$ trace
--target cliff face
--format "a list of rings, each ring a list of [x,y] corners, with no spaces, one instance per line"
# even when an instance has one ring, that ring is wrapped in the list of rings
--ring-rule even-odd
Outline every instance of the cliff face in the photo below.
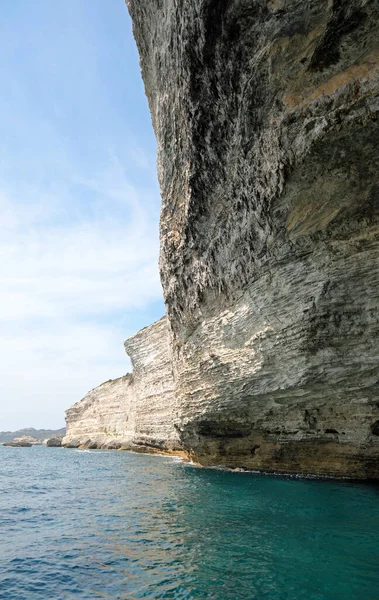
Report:
[[[85,397],[66,412],[67,433],[61,444],[67,447],[107,448],[116,449],[120,448],[131,449],[138,451],[151,450],[174,450],[180,447],[172,416],[175,407],[166,319],[164,318],[139,332],[124,344],[133,364],[133,373],[104,383],[88,393]]]
[[[80,401],[66,411],[66,435],[63,440],[63,445],[69,447],[85,446],[91,448],[106,447],[117,448],[124,444],[129,444],[133,438],[135,406],[132,379],[132,375],[128,374],[115,380],[107,381],[91,391]]]
[[[153,325],[145,328],[125,342],[125,349],[131,359],[133,370],[133,391],[135,399],[135,410],[133,443],[142,446],[172,450],[180,447],[177,432],[174,425],[174,418],[176,406],[171,356],[166,317],[161,319]]]
[[[158,147],[158,167],[162,196],[160,268],[169,323],[176,394],[175,421],[185,448],[201,463],[262,469],[379,477],[379,154],[378,150],[379,6],[376,0],[229,0],[128,0]]]

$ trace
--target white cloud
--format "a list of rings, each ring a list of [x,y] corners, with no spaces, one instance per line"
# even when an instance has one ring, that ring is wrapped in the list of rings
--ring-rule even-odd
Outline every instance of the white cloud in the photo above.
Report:
[[[63,411],[90,389],[105,380],[121,375],[128,370],[128,362],[123,350],[123,338],[133,333],[133,324],[129,324],[129,330],[121,331],[122,315],[145,307],[162,297],[158,273],[158,200],[156,188],[138,189],[131,184],[117,160],[113,158],[107,168],[91,180],[74,177],[59,189],[28,190],[29,197],[16,198],[6,189],[0,196],[0,325],[2,334],[0,340],[0,429],[22,426],[60,426],[63,419]],[[81,201],[77,206],[75,190],[80,188]],[[90,199],[83,204],[83,195]]]
[[[118,1],[68,0],[63,3],[38,0],[32,3],[9,3],[1,40],[8,51],[0,56],[0,68],[5,95],[0,96],[0,123],[2,133],[0,143],[0,430],[28,426],[57,426],[63,423],[64,410],[103,380],[119,376],[129,368],[123,348],[123,339],[159,316],[163,306],[158,275],[158,223],[160,202],[155,170],[155,144],[128,13],[123,3]]]

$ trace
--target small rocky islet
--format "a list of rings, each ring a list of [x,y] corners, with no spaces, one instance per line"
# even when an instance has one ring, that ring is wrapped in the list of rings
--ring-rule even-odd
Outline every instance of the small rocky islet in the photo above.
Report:
[[[39,440],[30,436],[20,436],[22,437],[15,438],[11,441],[2,443],[4,446],[17,447],[31,447],[35,445],[42,445],[42,442]]]
[[[48,447],[61,447],[63,438],[63,435],[57,435],[53,437],[49,437],[43,439],[28,435],[23,435],[19,436],[16,436],[11,439],[7,441],[3,441],[2,444],[3,446],[12,447],[23,447],[42,446],[44,445]],[[10,437],[7,434],[6,437]]]

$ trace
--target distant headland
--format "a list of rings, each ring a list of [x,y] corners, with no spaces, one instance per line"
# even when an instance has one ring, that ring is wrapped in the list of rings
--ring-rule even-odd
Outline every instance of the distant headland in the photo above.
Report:
[[[25,428],[13,432],[9,431],[4,431],[0,432],[0,444],[10,442],[16,438],[27,436],[34,438],[42,441],[48,438],[61,437],[65,435],[67,429],[63,428],[57,430],[49,429],[40,429],[36,430],[35,428]]]

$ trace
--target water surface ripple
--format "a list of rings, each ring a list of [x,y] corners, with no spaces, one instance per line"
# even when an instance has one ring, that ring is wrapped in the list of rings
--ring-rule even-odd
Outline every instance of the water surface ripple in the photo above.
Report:
[[[290,479],[201,469],[167,458],[108,451],[81,451],[39,447],[29,448],[0,447],[0,600],[118,599],[122,600],[171,598],[179,600],[379,600],[379,488],[373,485],[342,482]]]

